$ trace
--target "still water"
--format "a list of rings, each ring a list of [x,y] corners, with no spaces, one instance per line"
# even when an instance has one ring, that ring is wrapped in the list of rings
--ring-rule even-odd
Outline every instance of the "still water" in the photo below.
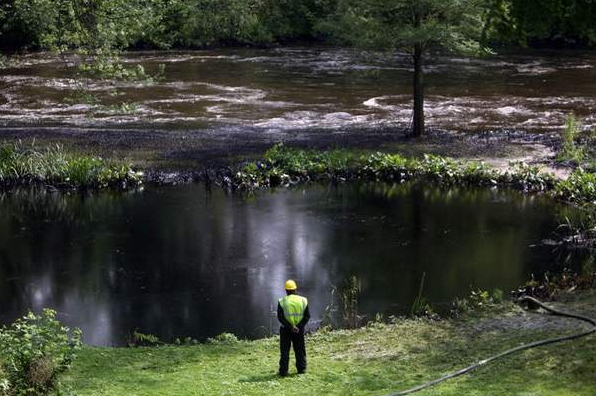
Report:
[[[127,54],[124,59],[129,66],[141,65],[150,73],[157,71],[159,64],[165,64],[165,79],[152,83],[74,80],[75,68],[64,64],[60,58],[46,54],[26,55],[13,67],[0,70],[0,126],[46,126],[146,128],[191,128],[195,129],[227,127],[248,128],[256,133],[270,133],[311,128],[337,130],[356,128],[386,128],[407,126],[411,120],[411,92],[412,66],[408,55],[376,53],[348,49],[291,47],[272,49],[227,49],[180,52],[140,52]],[[425,110],[429,127],[452,130],[481,131],[501,129],[541,132],[559,130],[570,113],[583,117],[586,127],[596,126],[596,51],[526,50],[520,53],[499,49],[498,54],[481,58],[449,57],[431,53],[425,66],[427,93]],[[82,100],[68,101],[77,91],[78,86],[95,95],[97,103],[89,104]],[[125,112],[117,110],[120,103],[130,104]]]
[[[361,281],[360,311],[370,317],[376,313],[391,314],[407,313],[416,295],[422,275],[426,271],[425,297],[437,305],[468,294],[472,288],[509,290],[523,283],[531,275],[573,264],[564,260],[568,253],[541,242],[551,237],[562,216],[572,210],[540,197],[489,189],[442,189],[416,184],[391,185],[375,183],[334,186],[320,186],[258,193],[248,197],[198,185],[151,187],[135,192],[72,195],[20,190],[0,195],[0,323],[7,323],[31,309],[56,308],[65,324],[82,327],[85,341],[95,345],[121,345],[127,334],[137,331],[154,334],[166,341],[185,336],[201,339],[227,331],[243,337],[259,337],[269,333],[272,307],[283,292],[284,279],[296,278],[302,292],[309,297],[314,320],[321,318],[330,299],[331,288],[355,274]]]

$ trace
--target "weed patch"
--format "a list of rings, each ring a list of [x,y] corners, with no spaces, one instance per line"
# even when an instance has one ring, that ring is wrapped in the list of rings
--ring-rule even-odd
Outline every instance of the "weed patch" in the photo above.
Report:
[[[7,186],[42,183],[60,188],[96,188],[117,187],[121,188],[140,184],[142,180],[142,173],[133,171],[129,165],[113,163],[98,157],[90,156],[78,156],[67,153],[62,147],[58,145],[39,150],[34,146],[26,146],[22,144],[0,146],[0,185]]]

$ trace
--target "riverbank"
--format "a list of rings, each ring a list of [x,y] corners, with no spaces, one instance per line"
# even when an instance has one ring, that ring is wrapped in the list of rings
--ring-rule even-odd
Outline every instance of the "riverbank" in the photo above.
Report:
[[[500,170],[506,169],[510,162],[521,161],[546,167],[548,171],[565,178],[569,173],[569,168],[558,167],[554,160],[561,139],[556,135],[519,132],[466,133],[431,130],[422,138],[412,138],[406,130],[388,129],[333,131],[325,130],[279,131],[275,133],[257,133],[251,130],[173,130],[107,129],[32,127],[28,128],[2,128],[0,135],[0,143],[9,144],[35,142],[39,147],[60,145],[73,154],[87,156],[95,156],[128,164],[145,172],[147,182],[183,182],[202,180],[207,173],[220,173],[250,159],[258,159],[275,144],[281,142],[290,147],[312,150],[344,149],[365,152],[397,152],[409,157],[421,157],[425,154],[440,155],[468,161],[482,161]]]
[[[508,302],[491,313],[453,320],[400,319],[391,324],[375,323],[360,329],[316,333],[308,337],[309,367],[307,374],[280,379],[275,374],[278,356],[276,337],[254,341],[245,341],[189,346],[168,346],[148,348],[105,348],[85,347],[80,353],[72,369],[63,379],[64,385],[76,395],[230,395],[234,394],[253,395],[329,394],[340,395],[382,395],[405,389],[435,378],[517,345],[551,336],[575,332],[584,325],[573,320],[524,311]],[[419,395],[539,395],[592,396],[596,391],[596,346],[592,336],[582,339],[527,351],[480,369],[472,374],[450,381]],[[574,294],[563,294],[553,307],[596,317],[596,292],[592,290]]]

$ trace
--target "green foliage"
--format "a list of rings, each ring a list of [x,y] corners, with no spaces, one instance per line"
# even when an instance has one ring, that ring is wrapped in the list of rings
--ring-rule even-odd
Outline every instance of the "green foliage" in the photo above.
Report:
[[[337,7],[338,0],[264,0],[261,4],[261,17],[264,28],[272,38],[278,41],[284,41],[299,38],[316,38],[318,34],[317,26],[321,21],[326,19]]]
[[[278,144],[266,152],[262,161],[248,163],[239,169],[233,180],[235,187],[242,189],[250,189],[264,187],[288,186],[301,182],[316,180],[332,180],[341,181],[348,180],[401,181],[413,179],[426,179],[444,185],[464,184],[471,185],[505,185],[514,186],[527,191],[551,191],[557,183],[552,175],[543,173],[539,167],[528,165],[522,162],[512,164],[511,169],[503,173],[496,171],[483,163],[457,161],[453,159],[430,155],[426,155],[421,159],[403,157],[399,154],[377,152],[371,153],[362,153],[344,150],[320,151],[313,151],[290,148]]]
[[[587,172],[580,168],[572,173],[568,178],[557,183],[554,192],[555,196],[566,201],[582,203],[596,203],[596,174]]]
[[[479,38],[489,41],[527,45],[537,42],[596,43],[596,30],[593,21],[596,16],[596,4],[590,0],[448,0],[401,0],[397,1],[379,0],[5,0],[0,6],[0,44],[6,48],[85,49],[90,53],[116,48],[147,48],[198,47],[228,45],[260,45],[297,39],[315,39],[324,37],[344,43],[384,48],[409,47],[413,43],[444,46],[449,49],[466,52],[483,51]],[[420,15],[420,26],[415,26],[415,14]]]
[[[592,44],[596,43],[596,26],[593,21],[596,17],[596,3],[590,0],[492,0],[486,14],[485,38],[508,44],[530,45],[536,43]]]
[[[238,339],[234,334],[230,333],[222,333],[212,338],[208,338],[207,342],[210,344],[216,344],[231,345],[236,344],[238,343]]]
[[[5,6],[0,6],[0,34],[4,39],[4,45],[15,48],[24,47],[53,49],[62,52],[67,49],[79,49],[84,56],[110,58],[109,53],[115,48],[134,48],[147,47],[164,49],[174,47],[201,47],[244,44],[259,45],[299,38],[311,38],[315,35],[314,26],[320,20],[327,17],[334,8],[337,0],[127,0],[10,0]],[[102,61],[96,67],[101,68]]]
[[[518,289],[516,294],[532,296],[542,300],[554,300],[556,296],[562,292],[568,293],[577,290],[594,288],[596,285],[596,272],[592,263],[588,259],[587,265],[583,268],[581,272],[575,272],[565,267],[562,272],[554,274],[547,272],[540,278],[536,278],[532,274],[531,280],[527,281],[525,286]]]
[[[328,20],[319,24],[319,29],[337,41],[353,45],[383,49],[400,49],[413,53],[415,45],[423,49],[436,45],[452,51],[477,54],[486,51],[479,43],[483,27],[482,13],[486,6],[486,2],[479,0],[339,0],[336,10]]]
[[[529,165],[521,161],[510,163],[509,168],[506,173],[501,175],[499,181],[514,185],[523,190],[528,191],[541,191],[552,190],[556,183],[554,175],[542,173],[540,166]]]
[[[17,320],[9,327],[3,327],[0,331],[0,352],[2,353],[0,361],[6,379],[1,386],[7,395],[38,395],[45,394],[57,387],[58,374],[69,368],[81,346],[81,331],[77,329],[73,331],[61,324],[56,318],[56,312],[50,309],[44,309],[43,314],[38,316],[31,313],[22,318]]]
[[[162,344],[162,343],[157,336],[150,334],[139,333],[136,329],[127,343],[128,347],[151,346],[157,346]]]
[[[489,291],[478,289],[470,292],[469,296],[462,298],[456,298],[452,303],[452,308],[451,312],[452,316],[459,317],[463,315],[476,314],[481,313],[493,308],[497,305],[503,303],[504,299],[504,292],[499,289],[495,289],[492,294]]]
[[[357,276],[351,276],[337,285],[332,287],[331,292],[331,298],[329,303],[326,307],[321,323],[324,330],[327,331],[335,328],[352,329],[360,327],[364,318],[359,313],[359,301],[361,289],[360,281]],[[379,315],[377,314],[375,320],[377,320]]]
[[[164,19],[164,23],[172,34],[166,39],[169,45],[188,47],[200,47],[231,44],[259,44],[271,41],[271,37],[264,27],[260,19],[262,2],[257,0],[231,0],[227,1],[211,0],[192,0],[188,1],[173,1],[167,8],[167,13]]]
[[[319,30],[335,41],[343,44],[383,50],[402,50],[411,54],[414,65],[413,104],[413,118],[412,131],[415,136],[421,136],[424,132],[424,110],[423,65],[425,52],[434,47],[460,53],[476,55],[491,52],[480,43],[484,24],[482,16],[486,0],[338,0],[337,8],[326,21],[319,24]]]
[[[434,311],[429,301],[424,297],[423,293],[426,276],[426,272],[423,272],[420,285],[419,286],[419,290],[416,298],[411,308],[410,316],[414,317],[415,316],[419,316],[430,317],[434,315]]]
[[[581,124],[576,120],[575,116],[572,114],[567,118],[565,126],[561,133],[561,148],[557,155],[557,160],[561,162],[570,162],[579,166],[586,156],[586,151],[584,146],[576,144],[576,140],[579,136],[581,132]]]
[[[584,205],[583,211],[576,215],[569,216],[564,214],[558,229],[563,241],[574,246],[589,247],[596,245],[596,207],[593,205]],[[589,258],[593,258],[593,256],[589,256]]]
[[[355,276],[352,276],[337,288],[337,294],[340,300],[340,312],[342,316],[344,328],[357,328],[360,324],[361,318],[358,313],[358,305],[361,288],[359,279]]]
[[[66,153],[62,147],[58,145],[39,150],[34,146],[27,147],[21,144],[0,146],[0,184],[9,185],[40,182],[60,187],[87,188],[123,187],[137,185],[142,182],[142,173],[133,171],[128,165],[110,163],[98,157],[82,156],[77,156]]]
[[[149,76],[142,65],[137,65],[133,67],[125,67],[121,62],[117,54],[113,53],[105,56],[96,55],[90,63],[83,62],[79,66],[80,71],[96,78],[117,80],[140,81],[153,82],[157,77]]]

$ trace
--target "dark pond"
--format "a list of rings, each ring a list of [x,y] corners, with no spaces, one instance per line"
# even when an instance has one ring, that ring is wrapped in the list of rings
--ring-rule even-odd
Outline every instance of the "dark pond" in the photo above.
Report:
[[[183,335],[201,339],[226,331],[245,337],[260,337],[269,333],[271,308],[282,293],[285,278],[296,278],[303,293],[309,297],[313,316],[319,319],[330,300],[330,288],[355,274],[361,281],[360,311],[372,317],[375,313],[396,314],[408,312],[417,292],[421,276],[426,271],[425,296],[433,303],[443,303],[469,294],[471,287],[509,290],[523,283],[530,275],[574,264],[566,260],[567,252],[540,243],[544,238],[551,238],[561,216],[573,210],[540,197],[487,189],[442,189],[415,184],[387,185],[378,183],[335,186],[311,186],[307,188],[258,193],[252,197],[225,194],[220,188],[209,192],[201,185],[155,188],[132,192],[83,196],[24,191],[17,191],[0,195],[0,323],[7,323],[28,310],[55,307],[64,323],[83,328],[86,342],[98,345],[120,345],[133,330],[155,334],[168,342]]]
[[[47,125],[177,128],[216,128],[224,126],[248,127],[257,132],[310,129],[340,129],[403,126],[411,122],[411,61],[405,54],[383,54],[344,49],[299,47],[270,49],[231,49],[182,52],[152,52],[128,54],[125,59],[129,65],[143,65],[151,74],[163,63],[166,67],[165,80],[153,83],[92,81],[75,81],[73,68],[65,68],[60,58],[42,54],[27,55],[14,67],[0,70],[0,126]],[[426,64],[427,101],[425,107],[428,125],[435,128],[464,130],[520,129],[540,132],[559,130],[565,119],[572,112],[583,118],[587,127],[596,125],[596,53],[592,51],[539,51],[509,52],[499,49],[499,54],[482,58],[449,57],[433,54]],[[87,104],[79,98],[74,104],[67,99],[76,94],[78,85],[97,96],[98,104]],[[133,103],[123,113],[117,105],[124,102]]]

